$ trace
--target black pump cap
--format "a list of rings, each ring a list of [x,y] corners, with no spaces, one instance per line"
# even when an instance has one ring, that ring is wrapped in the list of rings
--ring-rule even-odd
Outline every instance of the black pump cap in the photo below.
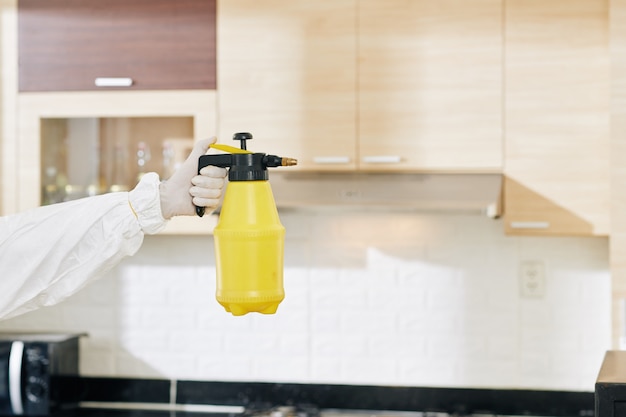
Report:
[[[232,154],[232,164],[229,169],[228,176],[230,181],[245,181],[268,180],[268,172],[267,167],[264,161],[265,153],[247,153],[245,154]]]
[[[233,140],[238,141],[240,141],[240,148],[243,150],[247,150],[246,140],[250,140],[254,138],[253,137],[251,133],[247,132],[238,132],[240,133],[235,133],[233,136]]]
[[[267,167],[264,162],[263,157],[266,155],[262,153],[246,153],[244,154],[232,154],[232,161],[228,175],[230,181],[244,181],[267,180],[268,176]],[[253,136],[250,132],[238,132],[233,135],[233,140],[240,141],[240,148],[243,150],[247,150],[246,140],[252,140]]]

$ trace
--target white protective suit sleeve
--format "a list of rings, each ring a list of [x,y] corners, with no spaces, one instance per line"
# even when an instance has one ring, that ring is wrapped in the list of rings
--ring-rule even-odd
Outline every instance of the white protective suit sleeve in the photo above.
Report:
[[[159,176],[153,172],[145,175],[133,191],[106,194],[37,208],[21,213],[0,218],[0,319],[6,319],[40,307],[56,304],[78,291],[88,283],[100,277],[126,257],[135,254],[142,244],[144,233],[156,233],[168,223],[162,216],[159,198]]]

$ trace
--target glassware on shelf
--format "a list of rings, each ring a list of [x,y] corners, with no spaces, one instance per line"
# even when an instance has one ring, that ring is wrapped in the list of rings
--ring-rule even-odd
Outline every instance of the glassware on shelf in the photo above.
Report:
[[[59,173],[56,166],[49,166],[44,169],[44,176],[42,186],[42,204],[46,205],[61,202],[65,200],[65,189],[67,182],[65,175],[63,173]]]
[[[162,146],[162,165],[161,178],[165,179],[170,178],[175,170],[176,157],[174,148],[170,140],[164,140]]]
[[[140,141],[137,145],[137,150],[136,155],[137,159],[136,164],[137,162],[137,171],[138,169],[137,181],[141,180],[142,177],[146,172],[148,162],[151,160],[150,146],[146,142]]]
[[[63,119],[43,119],[41,123],[42,129],[47,132],[46,140],[42,142],[41,165],[41,199],[44,204],[51,204],[64,201],[65,197],[65,187],[67,184],[67,168],[65,163],[67,152],[67,125]]]
[[[160,176],[164,179],[168,178],[180,167],[192,150],[195,142],[193,138],[168,138],[162,141],[163,157],[162,166]]]
[[[194,120],[192,116],[175,116],[171,117],[89,117],[41,118],[40,196],[42,204],[50,204],[110,192],[128,191],[133,188],[146,172],[158,172],[164,180],[169,178],[175,170],[186,158],[193,146]]]
[[[114,150],[111,178],[109,189],[110,192],[128,191],[129,189],[127,176],[128,154],[124,146],[119,143],[115,145]]]

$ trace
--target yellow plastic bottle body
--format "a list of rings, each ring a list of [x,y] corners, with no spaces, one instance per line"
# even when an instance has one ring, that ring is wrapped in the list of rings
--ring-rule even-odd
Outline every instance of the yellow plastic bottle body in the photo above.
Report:
[[[285,229],[280,222],[269,181],[230,181],[227,187],[219,220],[214,232],[217,278],[216,299],[226,310],[236,316],[243,315],[250,312],[257,312],[265,314],[274,314],[284,297],[283,278],[284,243]]]

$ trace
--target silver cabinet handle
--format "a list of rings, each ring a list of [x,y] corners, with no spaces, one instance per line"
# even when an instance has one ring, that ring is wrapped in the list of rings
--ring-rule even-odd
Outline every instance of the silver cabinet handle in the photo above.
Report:
[[[532,230],[543,229],[548,229],[551,223],[544,221],[514,221],[510,223],[510,227],[514,229],[528,229]]]
[[[132,78],[120,77],[99,77],[95,79],[95,85],[98,87],[128,87],[132,86],[133,82]]]
[[[9,387],[9,397],[12,410],[15,415],[22,415],[24,411],[22,401],[21,382],[22,364],[24,345],[24,343],[20,341],[14,341],[11,345],[11,349],[9,357],[9,373],[8,377]]]
[[[366,156],[362,158],[363,163],[382,164],[394,164],[399,163],[401,162],[401,158],[400,156],[392,155],[383,155],[379,156]]]
[[[350,163],[350,157],[346,156],[330,156],[326,157],[314,157],[313,159],[313,163],[322,165],[323,164],[346,164]]]

